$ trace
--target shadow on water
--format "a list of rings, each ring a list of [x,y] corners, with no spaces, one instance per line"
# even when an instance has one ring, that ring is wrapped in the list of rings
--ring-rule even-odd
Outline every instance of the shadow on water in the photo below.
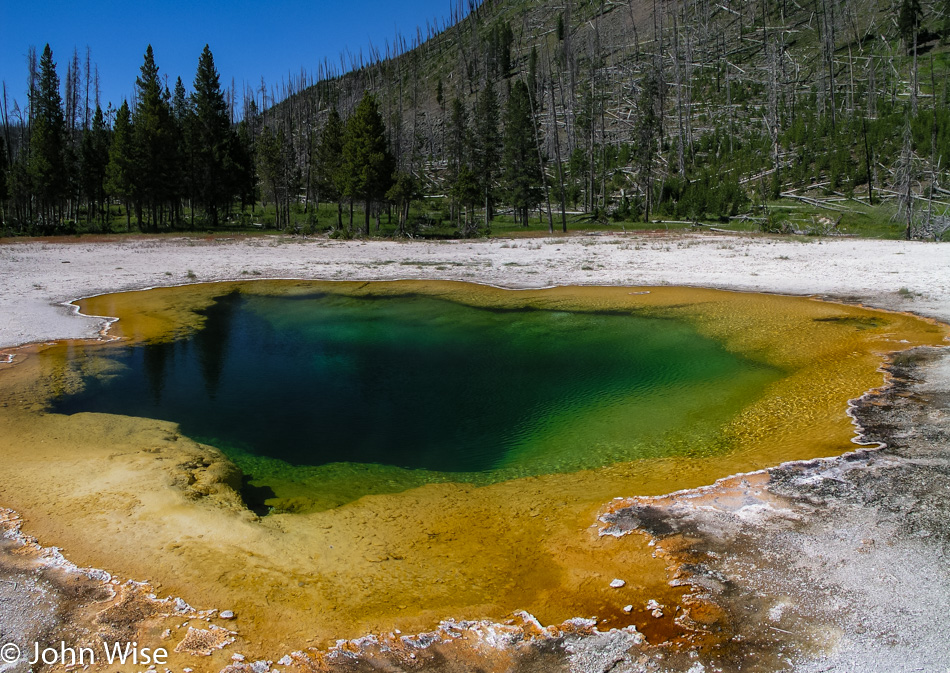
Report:
[[[170,355],[173,355],[174,344],[165,342],[147,343],[142,347],[143,359],[143,370],[147,380],[154,406],[160,406],[165,385],[165,373],[167,361]]]
[[[209,398],[214,400],[217,395],[225,365],[235,313],[240,304],[240,293],[232,292],[216,301],[201,312],[206,318],[205,326],[194,335],[194,342]]]
[[[266,501],[275,498],[276,494],[271,487],[264,485],[262,486],[251,484],[252,476],[244,475],[242,478],[242,482],[240,494],[247,508],[259,516],[265,516],[270,513],[271,507],[266,504]]]

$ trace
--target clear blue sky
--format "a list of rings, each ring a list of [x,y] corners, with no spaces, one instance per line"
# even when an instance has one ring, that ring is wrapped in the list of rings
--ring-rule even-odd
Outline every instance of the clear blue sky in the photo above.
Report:
[[[62,81],[75,47],[84,62],[87,44],[99,71],[103,107],[110,100],[116,105],[131,95],[147,44],[152,44],[161,74],[169,76],[171,86],[179,75],[190,91],[202,46],[209,44],[225,87],[234,79],[240,95],[244,82],[259,88],[262,75],[269,87],[292,73],[299,74],[302,68],[314,73],[325,57],[338,65],[341,50],[367,54],[369,42],[382,48],[388,38],[391,45],[397,29],[408,38],[421,26],[449,16],[450,0],[325,0],[229,1],[200,0],[48,1],[0,0],[0,80],[5,81],[8,93],[24,104],[27,74],[26,55],[31,44],[41,53],[46,42],[50,45]]]

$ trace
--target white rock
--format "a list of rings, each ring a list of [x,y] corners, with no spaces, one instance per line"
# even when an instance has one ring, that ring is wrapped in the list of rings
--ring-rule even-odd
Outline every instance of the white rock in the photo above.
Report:
[[[620,579],[613,579],[610,583],[610,587],[615,588],[620,588],[625,587],[626,583],[624,580]]]
[[[233,611],[229,610],[225,610],[220,613],[219,616],[222,619],[234,619],[235,615]]]
[[[633,605],[627,605],[623,607],[623,612],[628,614],[632,612],[633,608]]]
[[[179,597],[174,599],[174,605],[176,612],[181,613],[190,613],[196,611],[192,607]]]

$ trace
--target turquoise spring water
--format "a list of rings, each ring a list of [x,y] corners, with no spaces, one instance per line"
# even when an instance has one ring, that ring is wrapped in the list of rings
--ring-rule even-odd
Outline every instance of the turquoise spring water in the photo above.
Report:
[[[52,411],[63,413],[94,411],[175,421],[185,435],[223,449],[259,485],[279,491],[289,483],[321,493],[312,499],[333,507],[368,493],[396,491],[433,481],[488,483],[521,476],[574,471],[645,458],[708,455],[729,449],[720,428],[782,372],[729,352],[684,322],[641,314],[479,308],[425,295],[358,297],[324,292],[300,296],[258,296],[235,292],[219,297],[204,312],[203,328],[176,341],[115,346],[108,356],[119,364],[102,377],[87,377],[82,392],[56,399]]]

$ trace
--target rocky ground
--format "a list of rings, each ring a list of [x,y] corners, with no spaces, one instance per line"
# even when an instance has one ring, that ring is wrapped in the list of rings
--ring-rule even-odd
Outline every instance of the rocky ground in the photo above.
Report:
[[[614,503],[602,517],[604,534],[621,535],[643,530],[654,537],[658,554],[670,560],[672,582],[688,585],[707,610],[693,612],[691,626],[708,637],[706,648],[650,647],[632,630],[598,633],[582,622],[543,630],[526,615],[506,625],[448,624],[424,637],[345,643],[325,654],[292,655],[273,663],[232,660],[229,671],[574,671],[578,672],[665,671],[950,671],[950,597],[947,514],[950,509],[950,358],[944,350],[921,349],[899,357],[891,367],[894,385],[884,394],[865,397],[853,410],[868,442],[882,442],[885,448],[864,448],[839,458],[780,466],[763,473],[732,477],[711,487],[657,498],[634,498]],[[266,277],[346,279],[447,278],[523,288],[562,284],[690,285],[823,296],[950,320],[950,257],[945,246],[895,241],[826,240],[804,242],[740,236],[640,234],[454,243],[337,242],[293,239],[142,239],[89,243],[16,243],[0,245],[0,346],[94,334],[102,321],[77,317],[61,302],[95,293],[206,280]],[[65,632],[90,638],[182,625],[182,606],[150,603],[146,591],[81,572],[19,537],[9,514],[0,562],[0,641],[56,640]],[[193,613],[200,632],[214,634],[215,613]]]
[[[950,608],[946,579],[950,574],[950,532],[946,524],[950,510],[950,359],[944,351],[921,350],[903,355],[892,367],[893,385],[885,394],[866,397],[853,409],[868,442],[884,442],[884,448],[860,449],[844,457],[783,465],[762,475],[729,478],[710,489],[624,503],[604,517],[608,533],[619,534],[631,529],[647,530],[681,562],[679,581],[690,581],[725,610],[734,638],[703,661],[710,671],[950,671],[950,633],[944,616]],[[623,670],[643,670],[632,664]]]

